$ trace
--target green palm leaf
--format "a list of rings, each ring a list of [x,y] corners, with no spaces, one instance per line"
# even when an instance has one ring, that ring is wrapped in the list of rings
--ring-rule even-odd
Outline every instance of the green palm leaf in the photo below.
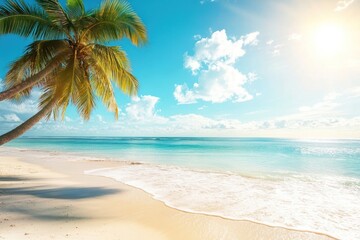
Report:
[[[102,4],[99,9],[95,10],[91,15],[82,19],[79,24],[83,25],[83,30],[81,34],[81,38],[87,41],[106,42],[113,40],[119,40],[125,37],[129,38],[132,43],[136,45],[142,44],[147,41],[146,30],[141,20],[131,8],[129,4],[124,1],[116,0],[111,1],[109,0],[105,0]]]
[[[84,15],[85,13],[85,8],[83,2],[83,0],[67,0],[66,5],[67,3],[68,12],[70,17],[71,16],[73,18],[78,18]]]
[[[0,8],[0,34],[15,34],[26,37],[31,36],[37,39],[52,39],[61,38],[66,36],[60,27],[53,24],[45,12],[38,8],[27,5],[24,1],[20,0],[19,1],[7,0]]]
[[[118,47],[110,47],[98,44],[95,44],[92,51],[93,58],[98,60],[98,63],[112,79],[119,88],[125,93],[131,95],[136,95],[138,88],[138,82],[136,78],[130,73],[130,68],[128,60],[126,54]]]
[[[53,23],[59,26],[67,28],[70,23],[71,22],[67,14],[58,1],[59,0],[36,0],[36,1],[43,9],[47,14]]]
[[[90,57],[85,60],[86,61],[89,67],[90,78],[91,80],[91,84],[96,94],[101,100],[108,110],[114,112],[116,120],[118,117],[118,107],[116,101],[112,84],[111,79],[110,81],[109,76],[100,64],[94,59]]]
[[[68,42],[63,40],[39,40],[29,45],[26,50],[24,55],[17,60],[11,64],[10,69],[7,74],[5,80],[5,89],[8,89],[15,85],[20,83],[30,77],[34,75],[46,67],[46,66],[55,64],[60,65],[65,63],[70,53],[70,50]],[[23,91],[19,92],[14,96],[13,100],[21,101],[25,97],[29,96],[30,92],[33,87],[29,87]],[[53,77],[48,75],[47,79],[51,79]],[[43,82],[40,80],[37,85],[41,84]],[[52,72],[56,72],[55,68]]]

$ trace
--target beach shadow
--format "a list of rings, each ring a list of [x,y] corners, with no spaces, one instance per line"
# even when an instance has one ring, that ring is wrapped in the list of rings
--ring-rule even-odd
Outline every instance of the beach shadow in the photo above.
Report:
[[[72,216],[66,213],[63,208],[49,209],[51,208],[43,208],[39,209],[39,208],[35,209],[31,208],[22,208],[18,206],[16,207],[3,209],[8,212],[21,214],[35,219],[46,221],[66,221],[81,220],[90,219],[89,217],[83,216]]]
[[[44,221],[68,221],[89,219],[91,217],[74,212],[71,202],[58,202],[54,201],[50,203],[48,200],[43,204],[42,200],[39,202],[35,200],[35,204],[28,204],[26,198],[23,200],[13,202],[12,199],[16,199],[15,195],[32,196],[37,197],[38,199],[61,199],[76,200],[85,199],[103,196],[121,192],[121,190],[101,187],[60,187],[56,188],[52,187],[43,187],[30,187],[0,188],[0,196],[6,196],[1,206],[0,204],[0,215],[6,212],[17,213],[32,218]]]
[[[13,176],[0,176],[0,182],[5,182],[18,181],[35,180],[33,179],[28,178]]]
[[[121,190],[108,188],[98,187],[74,187],[52,188],[47,188],[21,187],[17,188],[0,188],[0,193],[7,195],[30,195],[35,196],[40,198],[61,199],[73,199],[71,200],[90,198],[108,195],[116,193]]]

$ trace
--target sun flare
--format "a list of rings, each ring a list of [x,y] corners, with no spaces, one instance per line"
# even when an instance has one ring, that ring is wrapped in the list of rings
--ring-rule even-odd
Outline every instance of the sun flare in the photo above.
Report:
[[[340,53],[344,50],[345,46],[345,32],[342,27],[335,24],[325,24],[317,28],[314,34],[314,39],[315,47],[316,51],[319,55],[329,57],[327,56],[332,56],[336,55]]]

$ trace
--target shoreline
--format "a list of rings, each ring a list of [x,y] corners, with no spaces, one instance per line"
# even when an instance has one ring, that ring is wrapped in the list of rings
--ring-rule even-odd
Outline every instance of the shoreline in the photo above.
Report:
[[[189,210],[183,210],[179,208],[174,207],[159,199],[158,199],[150,193],[143,189],[138,187],[133,186],[123,182],[118,181],[109,177],[97,175],[92,175],[94,176],[103,177],[126,185],[132,188],[138,189],[138,190],[143,192],[146,194],[151,196],[154,200],[159,201],[165,205],[167,207],[180,211],[184,213],[193,214],[203,215],[203,216],[220,218],[220,219],[233,221],[238,222],[250,222],[250,223],[262,225],[271,228],[280,228],[291,231],[294,231],[306,233],[311,233],[323,236],[327,238],[335,240],[339,240],[339,239],[335,237],[325,233],[314,231],[302,229],[291,228],[284,226],[277,225],[273,225],[261,222],[257,222],[249,219],[236,219],[228,217],[224,217],[219,215],[214,215],[202,212],[198,212]]]
[[[60,158],[58,159],[51,155],[51,151],[34,150],[26,149],[33,152],[28,157],[21,156],[22,150],[10,147],[1,147],[0,156],[2,167],[0,174],[1,179],[11,175],[22,176],[31,176],[31,172],[36,172],[44,175],[39,182],[45,185],[52,182],[63,189],[80,183],[79,191],[81,195],[81,188],[87,189],[101,186],[105,189],[112,189],[116,192],[106,192],[97,196],[84,196],[78,199],[80,203],[76,203],[76,208],[69,211],[70,215],[75,215],[79,211],[93,219],[71,220],[82,225],[82,229],[87,229],[94,221],[96,226],[106,223],[110,235],[102,239],[113,239],[111,233],[120,236],[127,236],[128,239],[136,239],[140,236],[150,236],[145,239],[217,239],[221,235],[222,239],[243,239],[277,239],[281,236],[290,239],[336,239],[326,234],[303,230],[298,230],[281,227],[272,226],[247,220],[236,220],[200,213],[189,212],[170,207],[163,202],[158,200],[142,189],[131,186],[111,178],[84,174],[86,170],[108,167],[117,167],[124,163],[119,162],[84,160],[73,160],[62,157],[62,152],[56,152]],[[19,218],[19,215],[13,212],[6,211],[7,197],[7,189],[16,189],[20,183],[9,183],[9,181],[1,181],[1,190],[6,193],[1,197],[1,214],[5,213],[12,218]],[[36,195],[25,192],[19,195],[15,192],[14,198],[21,203],[28,201],[35,202],[44,197],[45,193],[45,199],[53,199],[46,196],[47,192],[43,191]],[[15,238],[0,233],[0,239],[42,239],[34,237],[36,233],[25,235],[19,235]],[[90,214],[87,208],[93,209],[96,206],[102,206],[106,211],[102,213]],[[21,168],[28,168],[28,172],[9,169],[12,160]],[[5,229],[5,234],[11,233],[14,227],[3,228],[7,221],[0,219],[0,229]],[[67,229],[70,238],[75,236],[76,231],[80,231],[81,237],[92,237],[81,231]],[[38,219],[34,227],[55,224],[50,222],[45,223]],[[131,232],[124,230],[119,232],[119,226],[129,226],[133,226]],[[109,202],[116,203],[113,207],[119,210],[121,214],[108,208]],[[30,185],[23,181],[19,186],[28,185],[28,188],[37,188],[36,184]],[[59,195],[54,201],[64,204],[64,199]],[[31,221],[31,217],[25,220],[23,224],[28,225]],[[140,235],[131,238],[129,234],[135,234],[140,232]],[[60,219],[59,222],[66,225],[66,219]],[[110,217],[112,221],[104,220],[104,216]],[[132,207],[122,207],[120,202]],[[70,197],[77,197],[71,195],[76,193],[70,193]],[[46,156],[39,157],[40,153]],[[23,200],[24,195],[28,197]],[[6,187],[11,184],[11,188]]]

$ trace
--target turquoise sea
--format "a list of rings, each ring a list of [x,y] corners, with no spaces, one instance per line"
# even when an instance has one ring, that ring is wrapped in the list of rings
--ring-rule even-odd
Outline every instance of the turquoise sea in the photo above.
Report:
[[[149,192],[154,197],[173,207],[186,211],[216,215],[232,219],[247,220],[278,226],[324,233],[342,239],[360,239],[360,140],[308,140],[257,138],[197,138],[163,137],[156,138],[146,137],[62,137],[60,138],[21,138],[7,145],[15,147],[51,151],[57,151],[103,159],[143,163],[141,164],[125,164],[118,168],[93,170],[86,173],[110,177]]]

